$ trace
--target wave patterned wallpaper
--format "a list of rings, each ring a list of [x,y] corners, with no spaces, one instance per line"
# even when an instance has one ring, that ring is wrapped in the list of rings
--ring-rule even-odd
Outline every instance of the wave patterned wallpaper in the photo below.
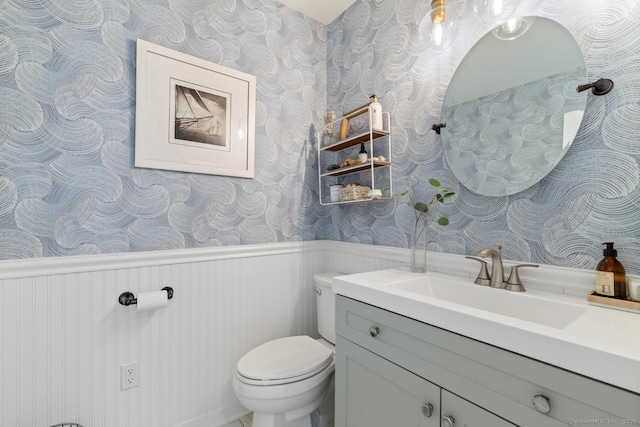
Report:
[[[508,197],[488,197],[473,194],[460,185],[443,162],[440,141],[430,126],[441,121],[440,111],[448,83],[462,57],[489,28],[471,16],[459,22],[457,36],[449,50],[436,52],[419,39],[418,28],[430,2],[408,1],[364,1],[357,3],[329,27],[327,82],[327,105],[347,110],[363,103],[369,94],[376,93],[384,109],[391,112],[394,149],[394,192],[400,192],[417,180],[421,181],[418,191],[425,198],[429,193],[427,178],[434,177],[455,188],[457,195],[453,202],[442,209],[452,222],[446,227],[431,225],[430,231],[431,250],[459,254],[473,254],[485,246],[502,245],[504,258],[578,268],[593,268],[602,256],[601,242],[615,241],[619,257],[629,272],[640,274],[640,71],[640,3],[636,0],[613,0],[605,2],[593,0],[522,0],[518,14],[544,16],[561,23],[574,35],[584,54],[590,81],[607,76],[615,81],[615,88],[609,95],[601,97],[589,96],[585,116],[576,139],[561,162],[547,177],[531,188]],[[401,197],[392,203],[364,206],[345,206],[332,210],[326,236],[338,240],[406,247],[413,219],[411,209]]]
[[[44,1],[0,0],[0,259],[9,259],[145,251],[315,239],[322,229],[312,209],[316,185],[315,152],[311,145],[312,124],[322,121],[326,97],[326,27],[272,0],[50,0]],[[133,168],[135,103],[135,38],[145,40],[257,76],[256,137],[256,179],[244,179]]]
[[[397,193],[419,179],[418,195],[429,196],[425,178],[435,177],[457,189],[457,197],[442,210],[451,220],[449,227],[430,229],[431,250],[468,255],[485,246],[502,244],[505,258],[580,268],[593,268],[601,256],[600,243],[614,240],[627,270],[640,275],[640,145],[637,137],[640,133],[640,4],[635,0],[523,0],[518,14],[546,16],[561,23],[575,36],[585,55],[590,80],[605,76],[615,80],[614,92],[604,97],[590,97],[578,137],[560,164],[544,180],[519,194],[496,198],[474,195],[458,184],[443,162],[440,142],[430,127],[439,122],[442,101],[453,72],[468,49],[489,29],[471,16],[460,22],[458,36],[448,51],[433,51],[418,36],[418,26],[430,2],[419,0],[359,0],[328,28],[272,0],[0,0],[0,259],[9,259],[142,251],[301,240],[327,239],[406,247],[413,214],[405,201],[326,207],[317,203],[317,174],[313,134],[327,108],[339,113],[364,103],[373,92],[392,115],[394,188]],[[257,76],[256,176],[254,180],[133,168],[135,38],[140,38]]]

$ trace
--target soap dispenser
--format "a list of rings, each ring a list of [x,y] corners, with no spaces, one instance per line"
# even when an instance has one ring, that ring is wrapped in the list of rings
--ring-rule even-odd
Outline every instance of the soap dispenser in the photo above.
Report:
[[[378,101],[375,94],[370,97],[371,101],[370,105],[371,111],[372,128],[375,130],[383,130],[382,110],[381,105]]]
[[[615,250],[613,242],[602,243],[607,246],[603,251],[604,258],[599,263],[596,268],[596,293],[600,295],[622,299],[627,299],[627,282],[625,270],[623,266],[617,259],[617,250]]]

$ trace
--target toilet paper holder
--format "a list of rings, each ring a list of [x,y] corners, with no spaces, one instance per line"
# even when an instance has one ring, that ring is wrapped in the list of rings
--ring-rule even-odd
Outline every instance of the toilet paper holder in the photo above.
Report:
[[[123,292],[119,297],[118,301],[122,305],[127,306],[137,304],[137,299],[133,293],[129,292]],[[167,286],[162,288],[162,290],[167,291],[167,299],[172,299],[174,291],[172,287]]]

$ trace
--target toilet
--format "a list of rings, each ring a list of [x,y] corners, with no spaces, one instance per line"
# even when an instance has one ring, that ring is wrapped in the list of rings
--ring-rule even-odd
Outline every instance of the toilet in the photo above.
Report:
[[[251,350],[239,360],[233,379],[233,388],[240,403],[247,409],[253,412],[252,427],[323,427],[333,422],[333,410],[335,322],[335,297],[332,291],[332,278],[341,274],[333,272],[314,275],[314,281],[316,285],[318,329],[321,339],[314,339],[308,336],[295,336],[277,339],[263,344]]]

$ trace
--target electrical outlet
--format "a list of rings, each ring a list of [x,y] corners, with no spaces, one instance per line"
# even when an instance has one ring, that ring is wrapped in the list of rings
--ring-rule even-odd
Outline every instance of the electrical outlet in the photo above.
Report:
[[[139,362],[134,362],[125,365],[121,365],[121,390],[126,390],[135,387],[139,386]]]

